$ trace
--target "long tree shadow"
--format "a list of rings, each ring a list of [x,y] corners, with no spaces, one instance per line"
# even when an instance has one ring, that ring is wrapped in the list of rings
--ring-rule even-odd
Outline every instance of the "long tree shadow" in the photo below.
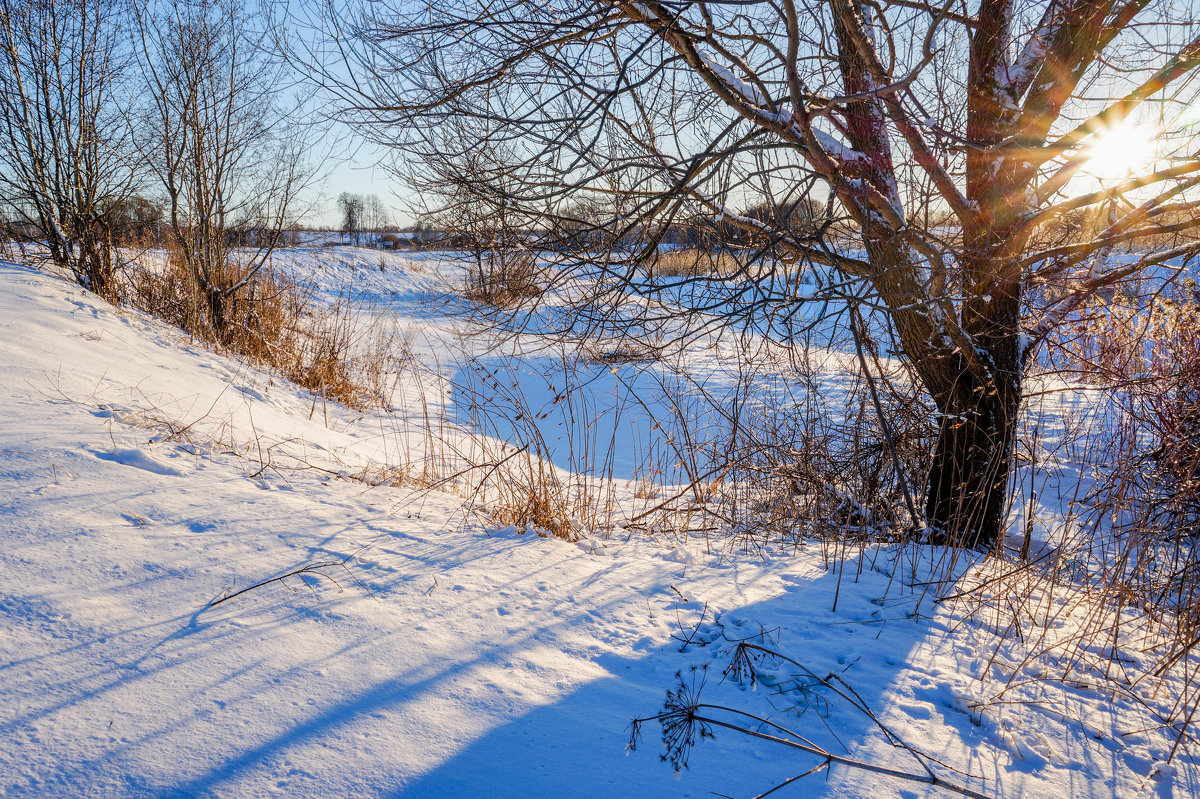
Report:
[[[698,602],[674,602],[683,619],[676,639],[627,656],[603,655],[595,660],[608,673],[549,705],[538,707],[480,737],[437,768],[396,789],[394,797],[459,797],[652,796],[657,797],[754,796],[815,766],[821,760],[737,732],[704,725],[672,730],[672,748],[665,747],[657,721],[646,722],[635,751],[629,751],[632,717],[657,714],[667,690],[680,689],[687,699],[730,707],[777,721],[832,753],[859,755],[881,731],[867,715],[846,706],[832,691],[783,662],[767,657],[757,659],[755,677],[726,670],[742,641],[763,644],[798,657],[817,675],[837,674],[865,706],[878,707],[894,702],[895,680],[932,627],[911,614],[917,597],[894,601],[884,598],[888,578],[851,562],[866,590],[842,590],[836,613],[832,606],[839,589],[837,573],[794,581],[786,592],[768,600],[711,614]],[[791,788],[791,795],[894,796],[904,782],[864,779],[852,769],[836,766],[831,775],[809,777]],[[900,749],[887,755],[887,766],[920,773],[919,766]],[[748,729],[778,734],[778,730],[742,717]],[[682,755],[687,764],[678,773],[670,761]],[[892,628],[886,638],[876,635],[887,624]],[[696,747],[686,752],[688,735]]]
[[[1031,751],[1013,757],[1007,736],[1032,739],[1050,729],[1037,719],[1036,729],[1000,731],[969,710],[955,686],[978,662],[978,653],[959,643],[947,619],[911,590],[898,597],[895,582],[865,561],[848,561],[842,574],[836,569],[814,579],[796,579],[787,591],[771,599],[699,618],[701,605],[677,603],[692,615],[675,640],[626,656],[604,655],[595,660],[608,674],[549,704],[535,708],[479,737],[436,768],[390,793],[395,797],[555,797],[559,796],[752,797],[819,767],[774,795],[799,797],[956,796],[953,791],[837,762],[821,770],[822,758],[741,733],[692,721],[665,731],[654,721],[645,722],[636,751],[629,750],[632,717],[656,715],[668,690],[678,690],[675,699],[724,706],[783,726],[829,753],[922,777],[934,772],[942,782],[1005,799],[1044,794],[1047,783],[1070,787],[1072,796],[1111,797],[1114,783],[1095,776],[1128,772],[1127,754],[1113,741],[1097,741],[1063,724],[1058,759],[1040,758]],[[740,642],[764,644],[798,661],[803,667],[766,656],[753,658],[752,668],[728,669]],[[779,727],[709,707],[699,712],[737,723],[752,731],[781,736]],[[678,773],[670,760],[687,762]]]
[[[658,713],[666,691],[681,687],[686,698],[745,711],[781,724],[831,752],[917,774],[921,767],[905,749],[888,740],[870,716],[841,701],[828,684],[842,685],[908,743],[946,764],[935,769],[949,780],[1007,798],[1026,796],[1024,781],[1005,783],[1007,761],[986,724],[978,727],[949,686],[953,669],[977,655],[966,651],[959,662],[944,618],[925,615],[921,594],[900,590],[888,566],[852,558],[833,570],[790,578],[786,589],[771,598],[737,607],[713,608],[684,596],[649,595],[654,611],[678,619],[675,638],[624,635],[611,645],[563,652],[555,668],[535,668],[541,656],[596,619],[613,619],[628,596],[590,603],[587,597],[514,633],[473,642],[444,660],[431,650],[380,668],[399,643],[365,630],[338,649],[312,656],[297,652],[295,687],[303,691],[309,675],[369,663],[377,677],[353,683],[353,690],[325,693],[319,702],[240,738],[219,740],[174,779],[125,785],[127,795],[168,796],[251,795],[268,782],[308,796],[320,792],[321,780],[288,786],[289,769],[328,749],[326,772],[338,775],[332,791],[399,797],[752,797],[812,768],[820,759],[727,729],[709,728],[716,740],[708,740],[696,725],[693,752],[664,751],[655,722],[646,723],[638,750],[628,752],[631,718]],[[48,784],[72,786],[154,756],[178,734],[195,744],[217,728],[194,709],[140,730],[115,748],[78,762],[61,764]],[[939,796],[939,791],[841,765],[806,777],[779,794],[804,797]],[[225,698],[249,708],[280,698],[265,669],[251,658]],[[192,615],[152,648],[202,657],[217,630]],[[810,669],[767,657],[755,660],[753,677],[723,673],[742,641],[775,648]],[[1122,764],[1111,746],[1065,752],[1084,774],[1111,773]],[[271,597],[257,613],[268,626],[294,623],[284,597]],[[1066,778],[1077,796],[1112,795],[1112,785]],[[365,731],[385,744],[368,756],[344,742]],[[580,674],[574,689],[541,684],[561,677],[566,667]],[[658,755],[688,754],[687,767],[679,774]],[[223,647],[240,648],[244,635],[233,630],[220,634]],[[1026,772],[1061,768],[1053,763],[1023,762],[1015,770]],[[778,730],[756,722],[749,729],[776,734]],[[155,671],[171,669],[165,660],[148,666]],[[987,778],[982,784],[953,769]]]

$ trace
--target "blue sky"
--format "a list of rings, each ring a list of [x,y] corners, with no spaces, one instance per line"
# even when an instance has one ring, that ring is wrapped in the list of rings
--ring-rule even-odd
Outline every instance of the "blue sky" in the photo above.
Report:
[[[344,192],[368,195],[375,194],[388,207],[397,227],[407,226],[414,221],[407,209],[409,195],[398,179],[381,163],[388,157],[387,153],[365,143],[345,125],[336,124],[326,133],[317,156],[320,175],[304,199],[312,206],[300,219],[302,225],[336,227],[340,222],[340,213],[337,208],[337,197]]]

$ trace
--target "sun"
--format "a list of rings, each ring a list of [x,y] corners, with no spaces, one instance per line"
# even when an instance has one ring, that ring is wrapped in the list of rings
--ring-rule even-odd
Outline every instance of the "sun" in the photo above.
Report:
[[[1083,171],[1100,181],[1120,179],[1145,172],[1156,159],[1156,132],[1154,128],[1127,120],[1123,123],[1097,131],[1086,146],[1085,153],[1088,159]]]

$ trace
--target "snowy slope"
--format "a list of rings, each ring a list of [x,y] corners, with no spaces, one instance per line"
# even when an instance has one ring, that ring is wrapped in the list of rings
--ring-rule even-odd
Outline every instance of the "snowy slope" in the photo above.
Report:
[[[311,394],[190,344],[178,333],[133,312],[115,309],[54,276],[0,262],[0,796],[230,796],[659,797],[752,796],[817,764],[814,758],[725,730],[698,744],[683,774],[660,762],[657,726],[647,722],[637,751],[626,753],[631,718],[655,714],[678,671],[689,684],[708,666],[704,699],[766,714],[833,751],[907,772],[921,769],[907,752],[885,742],[871,721],[816,686],[804,687],[785,663],[763,663],[755,686],[720,675],[737,640],[771,644],[823,675],[836,671],[901,738],[967,775],[936,766],[946,780],[1004,797],[1197,795],[1198,770],[1183,759],[1172,777],[1154,764],[1170,750],[1168,736],[1119,736],[1140,722],[1122,705],[1083,687],[1065,697],[1071,717],[1018,707],[1002,713],[972,709],[989,685],[976,679],[1004,666],[988,634],[906,586],[931,552],[869,553],[828,572],[821,552],[707,553],[701,540],[682,545],[612,538],[575,544],[483,528],[452,495],[367,485],[348,476],[399,457],[408,420],[355,414],[333,406],[313,414]],[[941,789],[837,765],[776,794],[795,796],[941,796]],[[217,598],[306,566],[346,561],[249,591],[211,608]]]

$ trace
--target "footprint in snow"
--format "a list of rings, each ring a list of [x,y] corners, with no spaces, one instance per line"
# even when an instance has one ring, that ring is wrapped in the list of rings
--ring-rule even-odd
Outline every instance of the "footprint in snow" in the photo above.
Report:
[[[266,397],[260,392],[252,388],[244,386],[233,386],[236,390],[252,399],[259,401],[266,401]]]
[[[90,312],[91,317],[97,318],[99,315],[97,308],[90,304],[76,300],[70,299],[71,304],[75,305],[78,311]]]
[[[91,451],[99,459],[137,468],[153,473],[166,476],[183,476],[183,471],[160,461],[139,449],[123,448],[118,448],[111,451]]]

